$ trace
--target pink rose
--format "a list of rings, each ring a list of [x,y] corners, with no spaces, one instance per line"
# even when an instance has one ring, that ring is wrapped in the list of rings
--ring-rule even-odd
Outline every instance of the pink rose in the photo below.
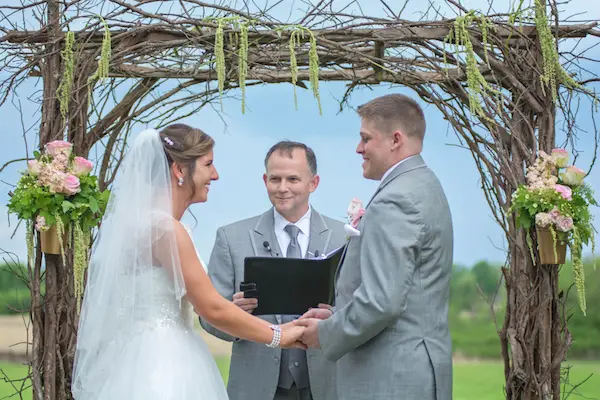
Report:
[[[568,186],[560,185],[558,185],[558,184],[554,186],[555,190],[562,195],[563,199],[570,200],[572,199],[572,190]]]
[[[60,140],[56,140],[46,144],[46,151],[50,156],[55,157],[60,153],[64,154],[68,156],[71,154],[72,149],[73,145],[68,142]]]
[[[573,220],[571,217],[565,216],[561,216],[557,218],[556,223],[557,228],[559,231],[566,232],[570,231],[573,227]]]
[[[67,194],[68,195],[73,195],[79,192],[80,190],[80,183],[79,178],[71,174],[68,174],[65,179],[64,182],[63,189],[63,193]]]
[[[359,222],[363,215],[364,215],[365,211],[362,207],[357,213],[350,217],[350,225],[355,228],[357,228]]]
[[[560,215],[560,211],[555,207],[549,214],[552,220],[552,221],[556,221],[556,220]]]
[[[348,216],[352,216],[359,212],[360,208],[361,210],[363,206],[362,200],[355,198],[350,202],[348,209],[347,210],[347,214]]]
[[[562,182],[566,184],[566,185],[577,186],[581,185],[586,174],[583,170],[574,166],[570,166],[566,168],[565,172],[561,173],[560,175]]]
[[[75,176],[79,176],[86,175],[93,169],[93,163],[86,159],[78,156],[79,157],[75,157],[73,161],[72,172]]]
[[[36,160],[29,160],[27,165],[28,173],[33,176],[37,176],[40,172],[40,166],[38,161]]]
[[[552,150],[552,156],[557,167],[562,168],[566,167],[569,161],[569,153],[564,149],[557,148]]]

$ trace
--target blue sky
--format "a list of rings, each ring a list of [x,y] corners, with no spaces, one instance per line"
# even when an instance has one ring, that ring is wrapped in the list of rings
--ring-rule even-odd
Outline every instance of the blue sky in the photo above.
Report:
[[[358,116],[351,108],[339,113],[338,101],[343,96],[345,84],[321,82],[320,87],[324,115],[319,115],[316,102],[309,91],[298,90],[299,111],[295,111],[291,84],[276,84],[247,88],[247,114],[241,115],[239,99],[224,99],[224,114],[219,115],[213,108],[206,108],[182,122],[201,128],[216,139],[215,164],[220,174],[220,180],[212,184],[208,203],[191,206],[191,210],[198,222],[187,216],[186,221],[193,227],[195,241],[202,258],[208,261],[217,227],[261,213],[271,207],[262,180],[264,155],[272,144],[283,139],[302,141],[313,148],[317,156],[321,184],[310,200],[315,209],[333,218],[342,219],[349,201],[354,197],[369,200],[379,182],[362,179],[360,156],[355,153],[360,123]],[[422,103],[428,124],[423,154],[425,161],[438,176],[446,192],[453,216],[455,240],[455,263],[470,265],[480,260],[504,263],[506,246],[503,234],[493,218],[484,197],[479,176],[469,152],[456,146],[458,141],[439,111],[434,107]],[[10,188],[18,179],[18,170],[24,168],[24,163],[10,165],[0,176],[0,248],[14,252],[23,259],[25,249],[22,229],[10,240],[16,221],[15,216],[7,217],[5,206]],[[8,103],[0,109],[0,116],[5,132],[0,150],[0,165],[11,159],[24,156],[21,122],[17,110]],[[377,96],[392,92],[399,92],[414,96],[410,90],[385,85],[362,89],[352,94],[351,105],[357,106]],[[592,157],[593,134],[579,136],[577,148],[582,150],[577,164],[587,170]],[[23,88],[22,101],[26,123],[31,123],[38,110],[26,100],[24,94],[33,92],[36,81],[30,80]],[[577,122],[581,127],[590,129],[592,125],[591,113],[582,110]],[[599,190],[600,176],[596,167],[587,179],[594,189]],[[35,129],[29,135],[31,148]],[[594,209],[594,215],[598,218],[600,210]]]

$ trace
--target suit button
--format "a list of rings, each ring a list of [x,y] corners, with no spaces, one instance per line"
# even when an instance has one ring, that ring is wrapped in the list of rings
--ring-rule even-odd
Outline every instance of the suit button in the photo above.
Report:
[[[299,366],[299,363],[298,362],[294,362],[294,366],[297,367]]]
[[[278,363],[279,361],[278,357],[274,357],[274,359],[273,357],[274,363]]]

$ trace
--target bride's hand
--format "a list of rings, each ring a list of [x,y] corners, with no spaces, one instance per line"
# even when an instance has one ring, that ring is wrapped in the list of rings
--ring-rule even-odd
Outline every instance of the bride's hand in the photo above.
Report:
[[[305,329],[304,327],[294,325],[293,322],[289,322],[280,326],[282,331],[282,337],[280,343],[280,348],[300,348],[306,350],[307,346],[301,341],[303,333]]]

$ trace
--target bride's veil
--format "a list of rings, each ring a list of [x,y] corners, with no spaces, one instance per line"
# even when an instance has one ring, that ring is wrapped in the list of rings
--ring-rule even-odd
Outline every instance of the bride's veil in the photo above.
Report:
[[[171,278],[173,299],[180,301],[185,294],[185,287],[179,261],[172,214],[171,182],[169,166],[158,131],[151,129],[139,133],[124,159],[113,185],[106,212],[91,254],[85,293],[80,316],[72,384],[72,391],[76,398],[85,398],[85,392],[97,387],[111,366],[106,354],[114,354],[116,343],[124,343],[120,339],[128,334],[139,310],[139,305],[152,300],[157,288],[150,284],[142,284],[140,276],[157,268],[163,268]]]

